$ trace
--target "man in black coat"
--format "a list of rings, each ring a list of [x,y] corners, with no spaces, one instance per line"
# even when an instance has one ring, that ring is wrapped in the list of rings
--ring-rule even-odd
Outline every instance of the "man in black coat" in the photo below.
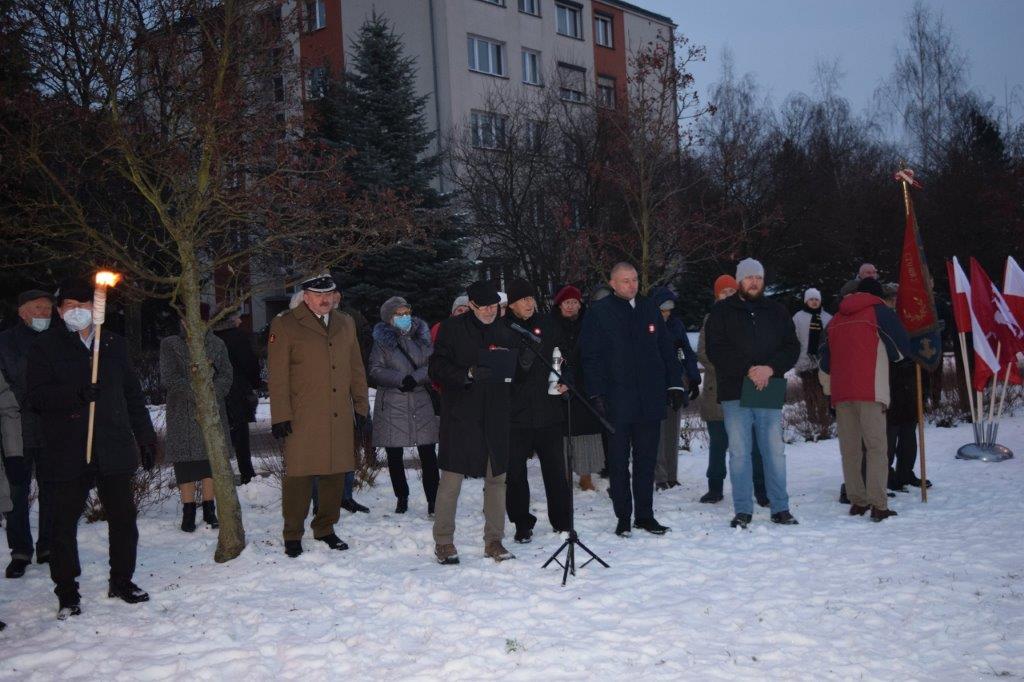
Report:
[[[549,368],[554,348],[565,345],[553,320],[537,313],[535,290],[522,278],[511,282],[508,288],[508,312],[502,322],[510,327],[514,324],[532,333],[539,341],[520,335],[522,362],[530,367],[521,373],[520,380],[513,385],[506,506],[509,520],[516,525],[515,541],[521,543],[530,542],[537,519],[529,510],[530,492],[527,474],[527,460],[535,451],[540,462],[546,495],[549,521],[556,532],[568,531],[570,523],[570,491],[563,451],[564,399],[559,396],[549,395]],[[541,362],[527,345],[533,346],[548,363]],[[560,386],[559,390],[564,393],[566,387]]]
[[[4,465],[10,485],[13,508],[6,516],[8,545],[11,551],[11,561],[5,572],[6,578],[20,578],[31,561],[33,553],[33,540],[30,527],[29,496],[33,471],[40,485],[38,501],[39,531],[35,552],[38,564],[46,563],[49,559],[50,549],[51,509],[49,490],[40,482],[37,465],[43,441],[41,424],[37,415],[26,407],[25,370],[29,348],[38,336],[50,326],[54,299],[49,293],[36,289],[22,292],[18,298],[19,323],[0,334],[0,369],[12,389],[21,411],[23,455],[17,458],[5,452]]]
[[[50,485],[53,508],[53,523],[50,568],[59,602],[58,619],[81,613],[77,579],[81,573],[77,544],[77,526],[91,487],[96,486],[108,521],[110,573],[108,596],[135,603],[148,600],[148,595],[133,583],[138,537],[132,482],[140,461],[148,469],[153,466],[156,454],[156,437],[137,376],[130,362],[124,338],[104,329],[101,338],[98,381],[91,384],[92,347],[96,329],[92,322],[92,285],[86,281],[64,282],[58,293],[58,311],[63,319],[39,336],[29,351],[27,367],[27,404],[41,416],[46,441],[39,464],[39,477]],[[85,463],[89,402],[96,401],[92,462]]]
[[[436,559],[443,564],[456,564],[460,561],[454,544],[455,520],[458,497],[464,477],[484,477],[485,555],[499,561],[514,558],[503,546],[506,488],[506,472],[508,464],[511,397],[511,383],[493,371],[500,364],[492,354],[512,354],[512,361],[516,361],[518,337],[497,319],[499,298],[494,283],[480,280],[469,287],[470,312],[442,321],[428,369],[429,377],[441,387],[441,406],[439,456],[440,480],[435,507],[434,537]]]
[[[241,318],[237,314],[230,317],[223,328],[217,331],[217,335],[226,345],[233,372],[232,385],[225,399],[232,443],[238,464],[241,485],[249,483],[255,475],[251,459],[249,422],[255,422],[255,409],[258,401],[256,392],[261,384],[261,374],[259,362],[253,350],[249,334],[240,328]]]
[[[789,511],[781,414],[781,408],[743,406],[740,401],[744,380],[749,379],[757,390],[763,390],[773,378],[781,379],[798,361],[800,346],[792,319],[783,305],[764,298],[764,267],[755,259],[745,259],[738,264],[736,278],[740,288],[737,293],[716,303],[709,314],[705,327],[707,353],[717,373],[718,402],[722,405],[730,452],[729,474],[732,487],[735,515],[731,526],[746,528],[752,519],[752,433],[756,433],[757,443],[763,458],[766,488],[770,503],[772,522],[791,526],[797,523]]]
[[[610,283],[613,294],[594,303],[584,319],[581,337],[583,366],[587,391],[598,410],[603,412],[616,431],[609,435],[607,457],[611,496],[618,521],[615,533],[627,537],[631,532],[631,522],[635,508],[635,527],[660,535],[670,529],[657,522],[653,514],[654,475],[657,458],[661,423],[669,404],[677,411],[685,401],[682,377],[682,368],[660,311],[649,298],[638,296],[639,284],[636,268],[627,263],[619,263],[611,270]],[[633,463],[632,492],[630,488],[630,451]]]

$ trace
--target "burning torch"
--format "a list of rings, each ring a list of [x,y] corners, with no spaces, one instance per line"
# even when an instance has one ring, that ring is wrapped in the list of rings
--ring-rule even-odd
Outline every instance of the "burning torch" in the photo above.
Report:
[[[120,279],[120,275],[109,271],[101,271],[96,274],[93,304],[93,313],[94,335],[92,361],[91,382],[94,386],[97,383],[102,325],[105,320],[105,314],[107,289],[116,285]],[[96,405],[95,401],[90,401],[89,406],[86,458],[87,463],[91,462]]]

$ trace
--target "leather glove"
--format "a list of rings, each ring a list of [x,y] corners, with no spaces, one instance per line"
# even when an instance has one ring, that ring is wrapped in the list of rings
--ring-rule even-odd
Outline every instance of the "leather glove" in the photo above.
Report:
[[[92,383],[82,388],[78,392],[78,397],[85,403],[95,402],[98,397],[98,384]]]
[[[354,414],[354,423],[357,434],[358,433],[365,437],[372,435],[372,419],[368,416],[357,413]]]
[[[418,384],[412,375],[406,375],[403,379],[400,388],[401,392],[409,392],[414,390]]]
[[[280,440],[285,438],[292,433],[292,427],[290,419],[289,421],[280,422],[272,425],[272,434],[274,438]]]
[[[676,389],[670,389],[667,393],[668,402],[673,411],[679,411],[686,403],[686,394],[684,391]]]
[[[143,468],[148,471],[152,470],[155,464],[157,457],[157,447],[155,443],[150,443],[146,444],[140,444],[139,448],[140,456],[140,460]]]
[[[688,398],[690,402],[694,401],[699,397],[700,391],[700,384],[692,384],[689,388],[688,394]]]

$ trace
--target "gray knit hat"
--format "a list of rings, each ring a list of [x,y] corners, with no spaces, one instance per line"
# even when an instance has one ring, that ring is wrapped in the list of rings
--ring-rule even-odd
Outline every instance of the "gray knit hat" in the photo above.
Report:
[[[764,267],[760,262],[752,258],[747,258],[738,263],[735,277],[738,283],[742,283],[743,279],[750,276],[759,276],[764,277]]]
[[[468,307],[469,305],[469,298],[467,294],[463,294],[456,297],[452,305],[451,312],[452,314],[458,308],[463,306]]]
[[[404,307],[411,308],[411,305],[403,297],[395,296],[386,300],[382,305],[380,309],[380,314],[381,320],[385,323],[390,324],[391,320],[394,316],[397,309]]]

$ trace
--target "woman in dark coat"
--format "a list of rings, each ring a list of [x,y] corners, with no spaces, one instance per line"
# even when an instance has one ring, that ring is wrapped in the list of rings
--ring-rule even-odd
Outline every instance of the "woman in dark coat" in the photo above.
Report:
[[[190,380],[191,364],[183,332],[161,340],[160,355],[161,382],[166,391],[166,418],[165,459],[173,465],[183,505],[181,530],[192,533],[195,529],[196,503],[196,481],[201,481],[203,518],[213,529],[219,526],[215,511],[214,493],[211,469],[196,414],[196,403]],[[233,384],[233,371],[224,342],[212,333],[207,333],[205,341],[206,352],[214,368],[214,388],[218,404],[225,443],[231,443],[225,399]]]
[[[427,366],[433,349],[428,325],[421,318],[411,317],[412,308],[403,297],[391,297],[380,308],[381,321],[373,329],[373,345],[369,357],[369,380],[376,388],[374,411],[373,446],[385,448],[392,485],[397,499],[396,513],[406,513],[408,506],[409,489],[404,466],[404,447],[417,447],[422,469],[422,482],[428,505],[428,514],[433,515],[439,477],[436,452],[439,424],[431,399]]]
[[[580,490],[596,490],[593,480],[593,474],[601,471],[606,463],[602,436],[602,426],[595,416],[574,397],[568,403],[569,431],[567,440],[571,441],[573,456],[573,470],[579,477]],[[584,387],[580,347],[578,341],[583,319],[582,295],[578,288],[568,284],[557,293],[553,302],[556,308],[555,318],[560,328],[565,348],[560,349],[565,362],[564,367],[576,387]]]

